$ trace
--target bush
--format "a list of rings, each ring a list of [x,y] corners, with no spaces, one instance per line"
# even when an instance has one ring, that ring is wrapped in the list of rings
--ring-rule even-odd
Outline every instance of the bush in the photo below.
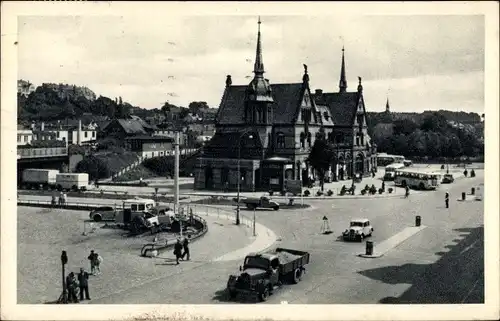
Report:
[[[328,190],[327,193],[328,196],[332,196],[333,195],[333,191],[332,190]]]
[[[364,189],[362,190],[361,191],[361,195],[364,195],[368,192],[366,191],[368,190]]]
[[[304,196],[306,196],[306,197],[310,195],[310,191],[309,190],[305,190],[304,192]]]
[[[393,191],[393,188],[389,188],[388,191],[390,195]]]
[[[92,180],[110,177],[111,173],[107,162],[101,159],[94,156],[89,156],[81,160],[76,166],[76,172],[83,173],[89,173],[89,180]]]
[[[383,189],[381,188],[380,187],[378,191],[380,195],[381,194],[383,193]]]
[[[371,188],[367,185],[369,184],[365,185],[364,190],[368,190]]]
[[[316,194],[316,196],[322,196],[323,194],[324,193],[320,190],[318,190]]]

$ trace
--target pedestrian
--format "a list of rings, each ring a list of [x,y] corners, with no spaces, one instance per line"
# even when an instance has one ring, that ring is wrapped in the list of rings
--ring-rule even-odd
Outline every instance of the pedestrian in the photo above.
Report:
[[[91,300],[89,294],[88,283],[89,275],[85,270],[84,272],[84,268],[80,268],[80,273],[78,274],[78,278],[80,293],[80,301],[84,301],[84,291],[85,293],[85,299],[87,300]]]
[[[65,193],[63,193],[63,205],[66,205],[67,201],[67,194]]]
[[[372,170],[372,178],[375,178],[375,172],[376,171]]]
[[[88,259],[90,262],[91,270],[91,274],[94,275],[95,275],[95,260],[96,262],[94,250],[91,250],[89,257],[88,255]]]
[[[52,195],[51,205],[54,207],[55,207],[57,203],[56,196],[54,195]]]
[[[182,249],[183,247],[180,241],[180,239],[177,239],[177,241],[175,245],[174,246],[174,254],[176,257],[176,262],[177,266],[179,264],[179,260],[182,256]]]
[[[189,242],[190,235],[189,234],[187,238],[184,238],[183,245],[184,253],[182,254],[182,258],[184,261],[184,258],[187,254],[187,261],[191,260],[190,259]]]
[[[446,208],[449,208],[449,194],[450,193],[446,192],[445,197],[445,204]]]
[[[63,204],[63,192],[61,191],[59,196],[58,203],[61,207]]]
[[[78,287],[77,281],[75,277],[74,272],[70,272],[70,273],[67,278],[66,283],[67,283],[68,297],[69,301],[75,303],[79,303],[78,297],[76,292]]]
[[[384,192],[385,192],[385,183],[386,182],[382,181],[382,186],[381,187]]]
[[[95,260],[95,268],[96,274],[101,274],[100,265],[103,261],[103,258],[96,252],[94,256]]]
[[[468,171],[465,169],[463,173],[465,177],[467,177]]]
[[[407,186],[405,186],[405,198],[408,198],[410,192],[409,191],[409,187]]]

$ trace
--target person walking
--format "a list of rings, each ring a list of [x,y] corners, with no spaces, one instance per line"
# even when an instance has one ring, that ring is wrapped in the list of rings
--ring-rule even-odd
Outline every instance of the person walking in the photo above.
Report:
[[[89,275],[85,270],[84,272],[84,268],[80,268],[80,273],[78,274],[78,278],[80,293],[80,301],[84,301],[84,291],[85,293],[85,299],[87,300],[91,300],[89,294],[88,283]]]
[[[56,196],[54,195],[52,195],[51,203],[52,207],[55,207],[57,204]]]
[[[63,204],[63,193],[61,190],[58,201],[58,205],[62,206]]]
[[[67,201],[67,194],[65,193],[63,193],[63,205],[66,205]]]
[[[467,169],[465,169],[463,173],[466,178],[468,174],[468,173]]]
[[[405,198],[409,198],[408,197],[410,193],[409,187],[407,186],[405,186]]]
[[[88,255],[88,259],[90,262],[91,270],[91,274],[94,275],[95,275],[95,262],[96,260],[94,250],[91,250],[89,257]]]
[[[183,245],[184,253],[182,254],[182,258],[184,261],[184,258],[187,254],[187,261],[191,260],[190,259],[189,242],[190,235],[189,234],[187,238],[184,238]]]
[[[103,261],[103,258],[96,252],[94,256],[95,260],[95,268],[96,274],[101,274],[100,265]]]
[[[382,181],[382,186],[381,187],[383,191],[384,193],[385,191],[385,183],[386,182]]]
[[[449,208],[449,194],[450,193],[446,192],[445,197],[445,204],[446,208]]]
[[[179,260],[182,256],[182,249],[183,247],[180,241],[180,239],[177,239],[177,241],[175,245],[174,246],[174,254],[176,257],[176,262],[177,266],[179,264]]]

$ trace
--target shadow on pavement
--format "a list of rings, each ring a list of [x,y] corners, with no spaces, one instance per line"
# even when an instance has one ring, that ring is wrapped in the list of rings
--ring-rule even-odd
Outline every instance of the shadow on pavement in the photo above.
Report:
[[[258,303],[255,301],[245,297],[238,296],[232,299],[230,298],[229,294],[226,289],[216,290],[214,297],[211,299],[222,303],[232,304],[230,303],[249,304],[253,304]]]
[[[406,264],[399,266],[390,266],[360,271],[358,273],[369,278],[389,284],[412,284],[410,288],[399,297],[387,297],[380,299],[379,303],[392,304],[408,304],[412,303],[423,304],[439,303],[437,304],[484,303],[484,226],[474,228],[459,229],[455,230],[464,233],[465,237],[456,244],[445,246],[451,251],[435,253],[441,256],[437,262],[430,264]]]

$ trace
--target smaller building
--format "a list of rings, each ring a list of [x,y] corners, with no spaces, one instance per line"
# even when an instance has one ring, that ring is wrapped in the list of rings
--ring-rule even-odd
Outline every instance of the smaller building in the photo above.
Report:
[[[135,119],[116,119],[109,122],[103,129],[101,134],[105,137],[110,136],[119,140],[123,140],[128,137],[152,134],[154,131],[149,128],[145,128],[141,122]]]
[[[33,139],[33,132],[32,130],[21,125],[18,125],[17,128],[17,146],[20,146],[30,144]]]
[[[144,135],[140,136],[129,137],[125,139],[127,148],[131,151],[138,153],[140,156],[148,158],[152,157],[165,156],[173,155],[174,153],[173,142],[174,144],[174,139],[170,137],[162,136],[151,136]]]

